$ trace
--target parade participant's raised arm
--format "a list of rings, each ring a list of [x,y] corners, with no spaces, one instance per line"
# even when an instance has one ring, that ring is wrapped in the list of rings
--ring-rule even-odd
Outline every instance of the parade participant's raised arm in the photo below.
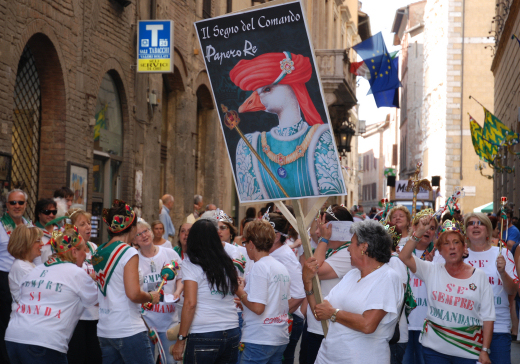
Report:
[[[329,332],[326,338],[322,341],[316,361],[317,364],[337,364],[345,362],[345,358],[349,358],[349,363],[386,363],[390,361],[390,349],[387,341],[393,336],[404,295],[404,288],[397,273],[387,264],[390,260],[392,240],[383,226],[374,220],[353,223],[351,230],[353,235],[349,250],[353,267],[329,293],[322,304],[316,304],[312,291],[312,278],[317,272],[317,260],[313,257],[308,259],[303,270],[304,285],[311,310],[307,316],[314,314],[317,320],[330,320]],[[348,336],[349,340],[341,339]]]
[[[413,253],[417,245],[425,233],[430,228],[430,224],[431,216],[425,216],[420,218],[418,223],[414,227],[414,231],[410,237],[407,241],[404,247],[402,247],[400,252],[399,257],[404,264],[409,268],[412,273],[416,273],[416,266],[414,258]]]

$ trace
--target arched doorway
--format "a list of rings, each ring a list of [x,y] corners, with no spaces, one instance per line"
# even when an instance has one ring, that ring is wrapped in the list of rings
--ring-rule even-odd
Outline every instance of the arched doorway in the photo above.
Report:
[[[28,196],[26,213],[32,220],[38,193],[39,160],[40,140],[41,110],[41,97],[40,80],[36,66],[36,60],[28,45],[25,47],[19,61],[14,92],[13,125],[12,128],[12,153],[11,188],[19,188],[24,190]]]

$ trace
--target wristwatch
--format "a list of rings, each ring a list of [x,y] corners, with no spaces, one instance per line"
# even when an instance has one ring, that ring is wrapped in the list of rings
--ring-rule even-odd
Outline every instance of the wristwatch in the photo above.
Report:
[[[491,352],[489,348],[487,348],[483,347],[482,350],[483,351],[485,352],[489,355]]]
[[[179,341],[183,341],[187,339],[187,336],[184,336],[180,334],[177,336],[177,340]]]
[[[336,323],[336,317],[337,313],[341,310],[340,309],[336,309],[334,313],[332,315],[330,319],[330,321],[334,323],[335,321]]]

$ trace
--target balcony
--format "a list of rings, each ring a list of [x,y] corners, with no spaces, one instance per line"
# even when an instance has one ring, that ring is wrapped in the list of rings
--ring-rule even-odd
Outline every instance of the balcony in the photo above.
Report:
[[[355,76],[349,72],[350,64],[347,53],[344,49],[317,49],[315,52],[326,101],[328,106],[335,105],[342,105],[349,109],[357,104],[356,93],[356,87]]]

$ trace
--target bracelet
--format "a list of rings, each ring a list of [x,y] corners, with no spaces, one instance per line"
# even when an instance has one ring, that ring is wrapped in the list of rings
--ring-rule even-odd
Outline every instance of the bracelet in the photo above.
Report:
[[[414,234],[416,233],[414,232],[411,237],[415,242],[419,242],[420,241],[422,237],[418,237]]]
[[[322,237],[321,236],[318,240],[318,244],[319,242],[323,242],[327,244],[329,243],[329,240]]]
[[[314,293],[313,289],[309,290],[311,291],[306,291],[305,289],[305,294],[308,296],[315,294]]]
[[[248,293],[246,293],[242,294],[239,298],[241,302],[242,301],[244,296],[248,295],[246,294]]]
[[[151,293],[152,292],[148,292],[150,296],[150,301],[148,302],[153,302],[153,297]]]

